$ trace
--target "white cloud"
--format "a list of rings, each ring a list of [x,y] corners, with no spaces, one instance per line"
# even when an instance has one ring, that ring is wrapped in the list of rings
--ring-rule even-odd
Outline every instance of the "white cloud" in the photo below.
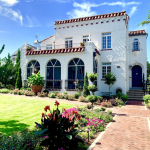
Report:
[[[0,4],[3,6],[12,6],[18,3],[20,1],[16,0],[0,0]]]
[[[119,1],[115,2],[106,2],[98,4],[88,2],[84,2],[80,4],[76,2],[73,3],[73,6],[76,8],[71,11],[66,13],[69,15],[69,18],[75,18],[89,16],[96,15],[97,13],[96,11],[92,11],[91,8],[93,7],[97,7],[105,5],[112,6],[117,6],[117,5],[122,7],[124,8],[125,6],[134,5],[139,5],[142,3],[140,2],[133,2],[135,1],[129,2],[121,2]]]
[[[0,31],[0,33],[8,33],[10,32],[4,31]]]
[[[8,7],[4,7],[0,6],[0,15],[2,15],[11,19],[15,21],[21,23],[19,24],[23,25],[23,21],[22,23],[23,19],[23,18],[20,12],[19,11],[17,12]]]
[[[34,17],[32,17],[26,16],[28,22],[27,27],[37,27],[41,26],[37,19]]]
[[[53,1],[61,3],[67,3],[71,1],[69,0],[50,0]]]
[[[131,10],[129,14],[130,18],[137,10],[137,6],[133,6],[131,9]]]

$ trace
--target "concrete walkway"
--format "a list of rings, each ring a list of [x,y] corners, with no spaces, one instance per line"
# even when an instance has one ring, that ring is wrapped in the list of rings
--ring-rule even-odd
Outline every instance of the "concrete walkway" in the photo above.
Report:
[[[135,101],[128,101],[124,107],[120,108],[114,108],[113,110],[113,114],[117,115],[116,116],[114,120],[97,143],[96,144],[92,150],[150,150],[150,132],[148,120],[148,117],[150,117],[150,110],[146,110],[145,105],[144,107],[143,102]]]

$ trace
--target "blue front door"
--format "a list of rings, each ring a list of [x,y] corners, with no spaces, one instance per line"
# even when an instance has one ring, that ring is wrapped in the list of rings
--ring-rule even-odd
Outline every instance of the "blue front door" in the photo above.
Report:
[[[142,87],[142,68],[141,67],[137,65],[138,66],[134,66],[132,69],[132,87]]]

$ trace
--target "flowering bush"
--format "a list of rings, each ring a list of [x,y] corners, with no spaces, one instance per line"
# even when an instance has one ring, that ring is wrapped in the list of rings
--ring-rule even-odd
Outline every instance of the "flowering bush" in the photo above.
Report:
[[[86,108],[87,107],[89,109],[93,108],[92,107],[92,105],[91,104],[87,104]]]
[[[112,106],[111,102],[103,102],[102,101],[101,106],[106,107],[112,107]]]
[[[38,92],[37,95],[39,97],[46,97],[46,95],[43,91],[43,94],[42,92]]]
[[[40,84],[41,86],[45,84],[44,79],[44,77],[41,77],[40,72],[40,71],[36,74],[32,74],[32,75],[28,77],[28,85],[30,86],[35,85],[39,86]]]
[[[14,91],[13,89],[13,94],[16,94],[14,95],[18,94],[18,91],[20,90],[16,89]]]
[[[63,94],[69,94],[67,92],[63,92]]]
[[[40,129],[41,127],[41,131],[36,131],[35,134],[40,135],[47,135],[47,137],[46,139],[42,141],[41,146],[47,146],[50,148],[48,149],[57,150],[63,148],[63,149],[68,150],[72,149],[73,150],[77,150],[78,143],[80,142],[84,143],[82,139],[81,140],[77,134],[80,132],[75,128],[79,125],[75,124],[76,119],[77,120],[80,120],[81,118],[81,117],[78,113],[78,112],[77,108],[68,109],[67,111],[65,108],[61,114],[60,111],[58,108],[59,104],[60,105],[58,101],[57,102],[56,100],[54,105],[58,107],[52,112],[50,109],[50,106],[45,106],[44,111],[45,109],[45,113],[42,113],[41,124],[39,124],[35,122]],[[47,111],[49,111],[49,112],[47,115]]]
[[[64,99],[68,100],[69,94],[65,94],[63,95]]]
[[[55,98],[55,94],[53,93],[51,93],[47,96],[50,98]]]
[[[20,95],[24,95],[25,91],[23,90],[19,90],[17,94]]]
[[[76,98],[72,95],[69,95],[68,98],[68,100],[72,101]]]
[[[60,99],[64,99],[64,95],[62,94],[57,94],[57,98]]]
[[[58,91],[54,91],[55,96],[56,96],[60,93]]]
[[[34,96],[36,94],[34,92],[30,91],[26,91],[25,94],[27,96]]]
[[[87,101],[85,97],[81,96],[79,98],[80,103],[81,102],[86,102]]]
[[[44,91],[43,89],[43,93],[47,93],[48,95],[49,91],[50,90],[45,89]]]

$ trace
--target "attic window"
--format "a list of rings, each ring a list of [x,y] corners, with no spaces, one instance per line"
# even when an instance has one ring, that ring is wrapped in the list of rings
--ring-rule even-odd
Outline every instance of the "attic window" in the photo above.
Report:
[[[52,44],[48,44],[47,46],[46,44],[46,49],[52,49]]]

